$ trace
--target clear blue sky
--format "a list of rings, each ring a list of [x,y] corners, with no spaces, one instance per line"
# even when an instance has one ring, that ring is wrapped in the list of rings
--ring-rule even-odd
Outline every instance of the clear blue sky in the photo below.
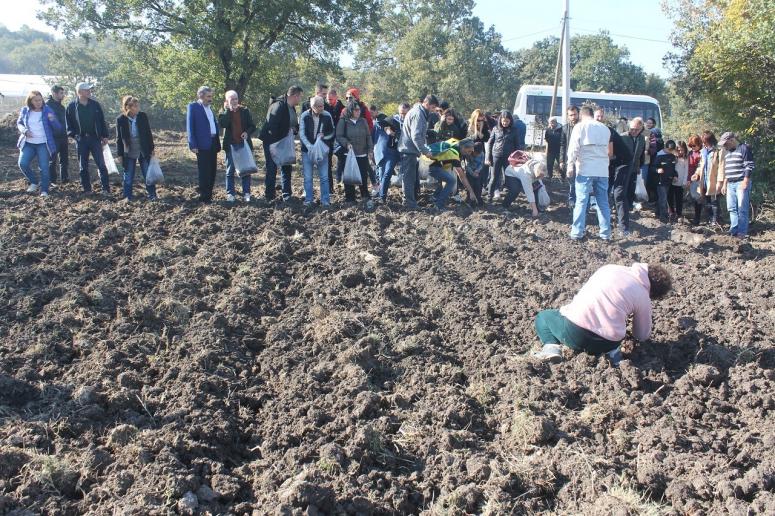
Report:
[[[631,51],[631,61],[645,70],[667,78],[668,72],[662,67],[662,57],[672,48],[668,41],[672,25],[662,12],[659,0],[640,0],[625,2],[618,0],[570,0],[571,24],[572,34],[586,34],[595,33],[602,29],[609,31],[616,44],[625,46]],[[504,44],[511,50],[530,47],[533,43],[550,35],[559,35],[565,0],[478,0],[473,13],[480,17],[487,26],[493,25],[504,37]],[[54,31],[35,18],[35,13],[40,7],[38,0],[29,0],[24,9],[6,9],[0,22],[15,31],[24,24],[40,30]]]
[[[610,0],[570,0],[571,35],[591,34],[603,30],[609,31],[614,42],[629,49],[631,61],[646,71],[667,77],[669,72],[662,67],[662,57],[673,48],[668,41],[672,28],[672,23],[662,12],[659,0],[640,0],[632,1]],[[512,50],[530,47],[535,42],[551,35],[559,36],[564,8],[564,0],[478,0],[474,12],[487,26],[494,25],[496,30],[503,35],[505,47]]]

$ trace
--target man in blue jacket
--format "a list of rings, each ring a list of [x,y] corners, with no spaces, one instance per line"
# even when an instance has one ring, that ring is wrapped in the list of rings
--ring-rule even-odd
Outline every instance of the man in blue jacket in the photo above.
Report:
[[[211,108],[213,97],[213,90],[206,86],[201,86],[197,92],[198,100],[188,105],[186,122],[189,148],[197,157],[198,176],[200,199],[203,203],[211,203],[217,168],[217,155],[222,148],[218,137],[219,131],[217,119]]]
[[[92,85],[84,82],[76,84],[77,99],[71,101],[66,110],[67,135],[75,140],[79,161],[81,183],[84,193],[90,193],[92,189],[88,166],[90,153],[98,168],[103,194],[109,196],[110,192],[108,172],[103,155],[103,146],[108,145],[108,131],[101,105],[91,98]]]

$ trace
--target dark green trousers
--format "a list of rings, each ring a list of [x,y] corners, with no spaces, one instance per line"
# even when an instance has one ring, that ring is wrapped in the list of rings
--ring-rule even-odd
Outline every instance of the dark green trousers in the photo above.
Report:
[[[610,351],[618,347],[620,342],[607,340],[592,332],[576,325],[561,314],[558,309],[540,311],[535,320],[536,332],[542,344],[562,344],[576,351],[582,351],[592,354],[602,354]]]

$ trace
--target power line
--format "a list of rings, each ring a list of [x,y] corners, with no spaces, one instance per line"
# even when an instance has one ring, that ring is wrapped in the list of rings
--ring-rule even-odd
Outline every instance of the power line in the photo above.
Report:
[[[547,32],[556,30],[559,27],[555,26],[546,29],[523,35],[505,39],[502,40],[502,42],[506,42],[511,41],[522,39],[541,34]]]
[[[608,35],[629,39],[630,39],[659,43],[671,44],[670,41],[648,38],[641,37],[621,34],[605,31]],[[602,31],[600,29],[596,30],[574,27],[573,30],[583,32],[596,34]]]

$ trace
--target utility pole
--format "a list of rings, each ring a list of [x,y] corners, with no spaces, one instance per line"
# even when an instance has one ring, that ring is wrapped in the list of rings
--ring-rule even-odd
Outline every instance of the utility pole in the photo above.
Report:
[[[549,113],[549,119],[554,116],[555,109],[558,95],[557,96],[560,75],[565,36],[565,18],[563,18],[563,22],[561,34],[560,44],[558,48],[554,81],[553,86],[553,91],[551,105]]]
[[[570,40],[569,17],[569,0],[565,0],[564,35],[563,58],[563,69],[562,73],[563,77],[563,105],[562,120],[567,122],[565,119],[567,111],[571,104],[570,91]]]

